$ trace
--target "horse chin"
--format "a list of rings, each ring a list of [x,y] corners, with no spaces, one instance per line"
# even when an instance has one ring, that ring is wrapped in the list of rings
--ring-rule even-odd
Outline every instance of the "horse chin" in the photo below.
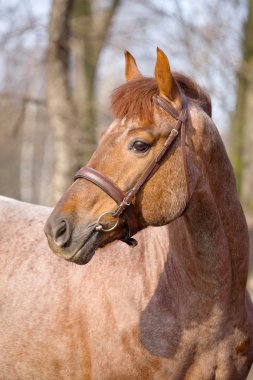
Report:
[[[89,237],[81,246],[71,257],[66,259],[66,260],[74,263],[80,265],[84,265],[86,264],[90,261],[99,245],[98,238],[97,240],[99,232],[94,230],[92,234]]]
[[[72,256],[68,257],[64,257],[66,261],[72,262],[79,265],[85,265],[91,260],[94,255],[97,248],[101,248],[105,246],[110,243],[114,242],[116,240],[120,240],[126,235],[126,231],[117,231],[116,235],[114,231],[109,234],[105,234],[100,231],[96,231],[94,228],[85,238],[81,245],[75,252]]]

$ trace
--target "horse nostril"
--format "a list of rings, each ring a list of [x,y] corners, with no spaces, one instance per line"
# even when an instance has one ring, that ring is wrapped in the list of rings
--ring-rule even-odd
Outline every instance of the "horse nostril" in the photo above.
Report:
[[[54,240],[56,244],[60,247],[62,247],[68,243],[70,239],[71,235],[70,225],[68,221],[64,219],[62,220],[61,220],[54,232]]]
[[[57,239],[66,232],[67,226],[66,228],[66,223],[63,219],[63,221],[61,221],[60,225],[56,231],[55,235],[55,239]]]

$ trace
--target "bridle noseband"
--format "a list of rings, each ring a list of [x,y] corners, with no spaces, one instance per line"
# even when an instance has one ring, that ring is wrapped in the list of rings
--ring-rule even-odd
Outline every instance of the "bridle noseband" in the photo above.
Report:
[[[163,147],[159,153],[147,168],[134,186],[126,193],[125,193],[114,183],[107,177],[92,168],[86,166],[80,169],[74,176],[74,180],[81,178],[90,181],[99,187],[111,197],[118,205],[114,211],[106,211],[99,216],[95,229],[98,231],[108,232],[114,230],[118,224],[120,215],[124,217],[128,226],[128,234],[122,241],[133,247],[133,246],[137,245],[137,241],[131,237],[136,234],[138,230],[138,226],[133,203],[132,203],[135,197],[143,185],[153,176],[160,166],[168,152],[173,142],[179,134],[181,128],[181,145],[186,176],[187,190],[189,195],[187,172],[185,145],[185,128],[188,116],[187,113],[188,108],[186,96],[182,93],[182,108],[180,112],[172,106],[164,99],[158,95],[153,97],[154,103],[161,107],[175,119],[177,120],[177,124],[171,131],[165,142]],[[105,228],[102,223],[102,220],[105,215],[110,215],[115,218],[117,218],[115,224],[110,228]]]

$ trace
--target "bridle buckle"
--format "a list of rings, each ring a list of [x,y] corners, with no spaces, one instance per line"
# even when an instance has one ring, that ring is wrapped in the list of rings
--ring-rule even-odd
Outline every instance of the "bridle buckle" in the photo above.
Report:
[[[122,202],[124,205],[129,206],[130,206],[131,202],[132,201],[126,201],[126,198],[124,198]]]

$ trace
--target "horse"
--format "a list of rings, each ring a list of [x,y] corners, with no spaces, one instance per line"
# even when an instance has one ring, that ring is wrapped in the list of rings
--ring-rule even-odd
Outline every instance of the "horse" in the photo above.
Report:
[[[50,215],[50,209],[1,199],[1,235],[1,331],[0,378],[5,380],[24,379],[105,379],[236,380],[246,379],[253,360],[253,304],[246,289],[249,244],[246,221],[237,195],[234,174],[222,141],[211,117],[211,103],[208,94],[191,79],[181,74],[171,72],[168,57],[158,48],[154,78],[143,77],[134,58],[129,52],[125,52],[125,83],[115,90],[112,96],[112,110],[116,119],[105,132],[88,165],[77,172],[74,182],[63,195]],[[56,255],[50,255],[42,230],[42,225],[48,216],[44,229],[51,249]]]

